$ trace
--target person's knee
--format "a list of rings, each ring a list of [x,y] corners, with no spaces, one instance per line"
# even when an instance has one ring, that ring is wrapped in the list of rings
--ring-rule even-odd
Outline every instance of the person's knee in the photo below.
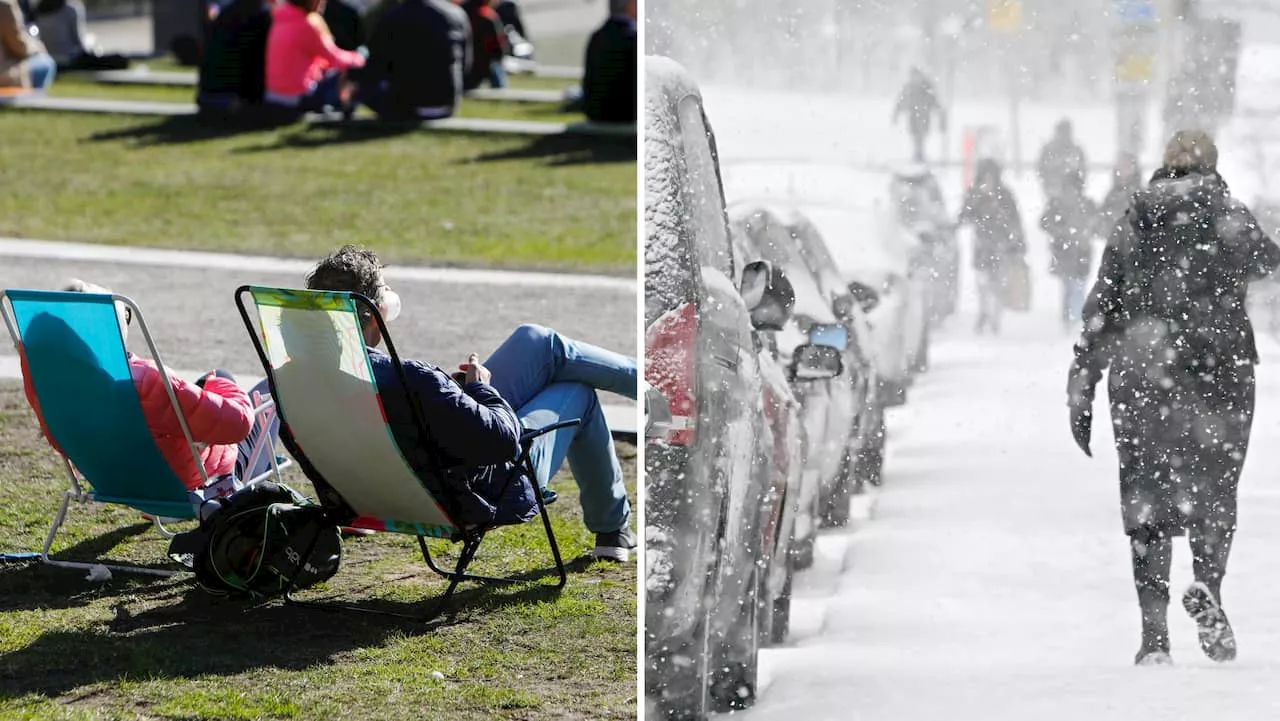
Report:
[[[510,339],[525,344],[540,344],[550,342],[556,335],[554,331],[549,328],[540,325],[532,324],[521,324],[511,334]]]

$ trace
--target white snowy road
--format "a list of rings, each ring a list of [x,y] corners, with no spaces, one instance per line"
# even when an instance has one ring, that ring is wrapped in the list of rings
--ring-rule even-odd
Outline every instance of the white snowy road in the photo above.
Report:
[[[825,541],[830,557],[804,580],[796,638],[789,647],[765,652],[762,698],[745,719],[830,719],[882,721],[1193,719],[1244,720],[1280,717],[1280,695],[1273,691],[1280,668],[1280,440],[1280,346],[1263,339],[1258,418],[1241,494],[1241,528],[1223,595],[1240,640],[1240,659],[1230,666],[1217,666],[1200,655],[1192,622],[1175,605],[1170,615],[1175,668],[1135,668],[1131,662],[1138,645],[1138,613],[1129,575],[1127,543],[1120,530],[1115,459],[1102,393],[1099,400],[1092,461],[1075,449],[1067,428],[1064,387],[1071,340],[1053,320],[1050,279],[1041,275],[1034,313],[1013,319],[1000,339],[972,337],[965,317],[937,343],[933,369],[912,392],[911,404],[891,420],[887,476],[872,519]],[[1175,557],[1175,592],[1190,582],[1190,556],[1183,542]]]

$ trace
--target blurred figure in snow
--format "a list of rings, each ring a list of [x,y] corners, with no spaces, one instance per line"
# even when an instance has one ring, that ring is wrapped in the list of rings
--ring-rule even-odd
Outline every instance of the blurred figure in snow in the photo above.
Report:
[[[975,175],[975,180],[964,201],[957,225],[972,225],[974,230],[973,265],[977,275],[979,296],[979,314],[976,330],[980,334],[989,328],[994,334],[999,332],[1005,280],[1005,270],[1011,263],[1021,262],[1025,255],[1025,236],[1020,212],[1014,195],[1002,179],[1002,168],[996,160],[987,158],[979,162]]]
[[[1093,241],[1095,235],[1097,208],[1081,189],[1068,185],[1061,194],[1050,198],[1040,221],[1040,227],[1049,235],[1051,255],[1050,273],[1058,277],[1062,285],[1061,317],[1064,327],[1068,328],[1079,319],[1084,301],[1084,289],[1092,263]]]
[[[903,114],[907,115],[908,130],[913,144],[913,161],[923,162],[925,142],[932,126],[933,116],[937,115],[940,127],[945,133],[946,125],[946,115],[938,99],[936,90],[933,83],[920,68],[916,67],[911,70],[910,78],[902,90],[893,113],[892,121],[895,125]]]
[[[1087,165],[1085,153],[1073,138],[1073,129],[1071,121],[1064,118],[1056,124],[1053,138],[1042,148],[1037,165],[1037,173],[1042,185],[1046,198],[1052,198],[1068,190],[1074,189],[1083,191],[1086,177]]]
[[[1117,161],[1113,174],[1112,184],[1099,207],[1097,234],[1104,238],[1109,238],[1118,224],[1123,221],[1133,195],[1141,189],[1143,184],[1138,159],[1130,153],[1121,153]]]
[[[1168,143],[1162,164],[1146,190],[1135,195],[1125,222],[1111,237],[1085,310],[1085,323],[1069,374],[1068,395],[1072,433],[1081,449],[1089,455],[1094,389],[1107,367],[1112,423],[1119,458],[1123,527],[1130,539],[1133,572],[1142,618],[1141,646],[1134,660],[1139,665],[1171,663],[1167,619],[1172,539],[1188,531],[1196,580],[1181,597],[1183,606],[1198,626],[1200,647],[1210,659],[1221,662],[1236,658],[1236,640],[1221,603],[1221,588],[1236,526],[1238,480],[1247,453],[1255,396],[1254,364],[1259,360],[1245,302],[1249,283],[1272,272],[1280,263],[1280,249],[1261,231],[1253,214],[1231,195],[1217,168],[1217,148],[1203,131],[1178,131]]]

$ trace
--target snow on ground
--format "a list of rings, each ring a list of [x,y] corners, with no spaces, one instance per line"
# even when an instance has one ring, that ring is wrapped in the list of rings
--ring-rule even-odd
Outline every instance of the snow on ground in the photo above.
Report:
[[[1280,549],[1280,490],[1271,471],[1280,461],[1280,343],[1260,337],[1259,406],[1241,490],[1241,525],[1223,597],[1239,636],[1240,657],[1233,665],[1213,665],[1197,649],[1194,626],[1175,602],[1171,608],[1174,668],[1135,668],[1139,618],[1119,512],[1117,470],[1103,391],[1097,403],[1092,460],[1075,449],[1068,428],[1064,385],[1074,337],[1057,322],[1057,285],[1048,275],[1044,239],[1035,225],[1044,202],[1030,173],[1009,177],[1023,209],[1035,286],[1032,312],[1006,317],[1005,333],[997,338],[972,335],[974,301],[966,251],[962,311],[935,339],[932,370],[912,389],[909,404],[890,415],[885,487],[874,497],[870,518],[820,538],[815,567],[797,577],[792,637],[784,647],[762,651],[759,702],[740,717],[884,721],[1214,719],[1229,721],[1280,717],[1280,697],[1270,690],[1280,668],[1280,581],[1274,570]],[[741,92],[707,90],[707,110],[721,146],[727,197],[766,192],[830,198],[883,195],[888,184],[881,171],[904,157],[906,139],[888,127],[888,104],[837,98],[750,98]],[[1110,158],[1112,128],[1109,110],[1096,108],[1071,111],[1090,157]],[[1228,127],[1222,135],[1222,168],[1240,197],[1251,200],[1257,183],[1244,172],[1250,161]],[[1023,125],[1027,136],[1045,138],[1062,108],[1029,108],[1036,125]],[[1175,598],[1192,578],[1185,540],[1175,554]],[[958,170],[939,172],[953,213],[961,192]],[[1002,107],[966,110],[976,122],[1001,123]],[[1108,174],[1096,172],[1089,182],[1094,198],[1106,191]],[[1038,150],[1039,142],[1024,144],[1024,157]],[[809,161],[803,170],[787,170],[799,158]]]

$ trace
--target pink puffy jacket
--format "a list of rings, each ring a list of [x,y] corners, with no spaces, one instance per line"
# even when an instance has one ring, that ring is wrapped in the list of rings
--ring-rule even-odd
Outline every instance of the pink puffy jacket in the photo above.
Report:
[[[171,375],[174,391],[187,422],[209,480],[233,472],[238,452],[237,444],[249,436],[253,420],[252,407],[248,394],[233,381],[215,376],[210,376],[202,388]],[[159,450],[179,479],[190,489],[200,488],[203,481],[169,400],[159,368],[152,360],[130,356],[131,373],[137,387],[143,413]],[[45,426],[26,368],[26,358],[21,355],[26,396],[36,414],[46,438],[57,449]]]

